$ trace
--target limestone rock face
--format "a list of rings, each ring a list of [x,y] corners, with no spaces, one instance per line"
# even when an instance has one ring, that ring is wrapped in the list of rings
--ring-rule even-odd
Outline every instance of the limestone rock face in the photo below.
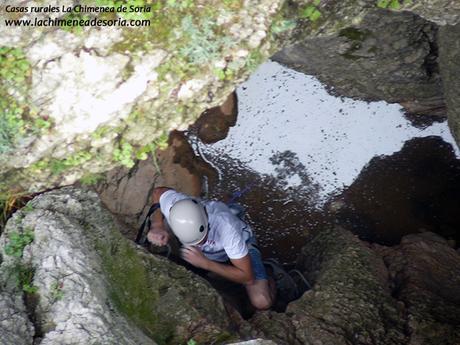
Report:
[[[173,129],[185,129],[205,110],[221,104],[239,82],[244,80],[255,67],[275,51],[278,44],[272,36],[271,26],[283,0],[215,1],[173,1],[161,2],[139,1],[137,5],[151,5],[151,11],[138,15],[129,12],[105,16],[93,13],[69,14],[62,11],[51,13],[30,13],[31,6],[56,6],[60,9],[75,6],[81,2],[68,0],[59,2],[49,0],[40,2],[16,1],[16,6],[29,7],[29,13],[8,12],[3,4],[0,10],[0,100],[1,125],[4,133],[0,141],[0,175],[2,179],[1,191],[12,189],[38,191],[55,186],[69,184],[86,175],[109,170],[118,165],[133,166],[135,159],[155,150],[161,137]],[[115,19],[129,21],[133,19],[149,21],[149,25],[138,27],[114,26],[98,27],[28,26],[22,25],[6,26],[5,20],[72,20]],[[108,0],[100,2],[108,6],[116,6],[118,2]]]
[[[41,340],[41,344],[88,344],[92,343],[109,344],[182,344],[193,338],[198,342],[206,343],[213,339],[230,339],[231,335],[226,311],[220,297],[206,282],[185,269],[161,257],[148,254],[123,237],[115,226],[111,214],[102,207],[95,193],[71,188],[65,188],[38,196],[24,209],[18,212],[10,219],[0,240],[2,262],[0,268],[1,290],[0,305],[7,307],[0,309],[0,329],[7,329],[0,339],[1,344],[32,344],[32,338]],[[28,309],[29,321],[22,300],[23,294]],[[9,319],[15,310],[15,319]]]
[[[460,343],[460,298],[459,294],[460,288],[460,255],[441,237],[432,233],[427,232],[420,234],[408,235],[403,238],[400,245],[392,248],[381,248],[381,252],[387,265],[394,285],[395,297],[405,304],[411,345],[428,344],[441,344],[452,345]]]
[[[12,292],[2,288],[0,295],[0,332],[1,336],[0,340],[0,344],[5,345],[13,344],[22,345],[32,345],[34,331],[32,323],[29,320],[27,316],[27,311],[23,302],[21,293]]]
[[[340,228],[331,227],[323,230],[311,238],[302,249],[299,265],[307,278],[313,285],[313,289],[305,293],[300,299],[289,304],[285,314],[279,314],[270,312],[258,313],[251,321],[255,328],[261,330],[265,337],[281,344],[321,344],[326,345],[351,344],[401,344],[405,342],[404,323],[397,309],[396,302],[391,297],[387,281],[387,272],[382,259],[349,232]]]

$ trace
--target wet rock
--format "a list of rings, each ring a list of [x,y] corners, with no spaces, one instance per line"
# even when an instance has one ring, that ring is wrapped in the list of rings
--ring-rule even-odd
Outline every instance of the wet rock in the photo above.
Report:
[[[95,193],[72,188],[65,188],[41,195],[30,202],[27,208],[17,212],[9,221],[0,240],[1,253],[3,261],[0,267],[2,294],[21,297],[26,289],[26,301],[35,301],[29,305],[35,329],[35,337],[42,344],[86,344],[98,342],[102,344],[179,344],[193,338],[200,343],[208,343],[212,340],[233,338],[226,311],[219,295],[202,279],[183,268],[161,257],[149,254],[126,239],[121,235],[108,211],[103,208]],[[26,344],[32,342],[30,331],[21,319],[27,319],[19,301],[15,308],[20,311],[16,328]],[[18,264],[26,270],[28,280],[16,281]],[[2,318],[9,310],[1,309]],[[2,336],[0,343],[9,344]],[[18,256],[12,252],[22,251]],[[2,305],[6,298],[1,297]]]
[[[173,131],[170,135],[169,143],[172,148],[170,151],[159,152],[158,157],[161,173],[158,185],[170,186],[176,189],[189,194],[198,196],[202,190],[201,182],[203,177],[212,180],[217,178],[216,173],[212,167],[201,158],[195,155],[194,151],[183,132]]]
[[[238,109],[236,92],[233,92],[221,106],[209,109],[204,112],[193,126],[196,128],[199,139],[205,143],[209,144],[214,143],[225,138],[227,135],[230,127],[234,126],[236,123]]]
[[[457,76],[460,74],[460,64],[459,60],[460,52],[460,24],[453,26],[446,26],[441,28],[439,34],[439,40],[440,68],[443,82],[443,86],[446,99],[449,125],[451,131],[457,142],[460,142],[460,82]]]
[[[460,162],[457,158],[451,145],[445,142],[439,137],[414,138],[406,142],[400,151],[388,156],[374,157],[361,172],[355,181],[337,199],[331,203],[331,208],[338,203],[342,206],[336,210],[337,222],[354,233],[359,235],[361,239],[386,245],[398,244],[403,235],[427,231],[436,232],[446,238],[459,241],[460,216],[458,210],[460,206],[458,195],[460,195]]]
[[[397,308],[396,301],[391,298],[391,292],[387,283],[387,271],[382,259],[363,243],[349,232],[339,227],[330,227],[318,232],[309,239],[302,250],[298,265],[307,278],[313,285],[313,289],[305,293],[300,299],[289,304],[285,314],[266,312],[256,314],[251,321],[255,328],[261,331],[265,338],[271,339],[280,344],[400,344],[405,342],[404,322]]]
[[[410,337],[408,344],[441,344],[452,345],[460,343],[460,256],[454,249],[450,248],[447,242],[436,234],[428,233],[408,235],[403,238],[400,245],[391,248],[379,247],[379,251],[383,256],[393,282],[393,296],[405,304],[408,321],[408,326]]]
[[[401,13],[378,9],[369,11],[359,23],[340,29],[333,35],[318,37],[305,37],[275,55],[273,59],[299,71],[316,76],[323,82],[330,86],[334,93],[349,97],[361,98],[367,100],[384,100],[391,103],[396,102],[402,103],[409,113],[445,116],[446,113],[440,77],[438,72],[436,40],[437,26],[411,13],[405,12]]]

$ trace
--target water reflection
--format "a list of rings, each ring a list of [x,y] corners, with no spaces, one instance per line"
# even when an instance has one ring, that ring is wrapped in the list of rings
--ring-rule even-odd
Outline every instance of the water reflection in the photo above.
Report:
[[[196,140],[192,140],[196,150],[216,167],[220,176],[218,183],[210,184],[210,197],[220,198],[225,194],[252,184],[252,190],[242,202],[248,206],[250,223],[256,228],[259,239],[266,255],[282,258],[286,262],[292,262],[307,233],[322,226],[325,222],[335,220],[321,210],[325,203],[351,185],[358,175],[373,157],[399,152],[407,140],[418,137],[439,136],[452,145],[458,158],[460,152],[455,144],[445,121],[425,127],[414,127],[402,114],[401,107],[383,102],[368,103],[329,95],[324,87],[314,78],[286,68],[274,62],[268,62],[260,67],[252,77],[238,89],[239,111],[237,125],[231,129],[226,139],[211,145],[205,145]]]

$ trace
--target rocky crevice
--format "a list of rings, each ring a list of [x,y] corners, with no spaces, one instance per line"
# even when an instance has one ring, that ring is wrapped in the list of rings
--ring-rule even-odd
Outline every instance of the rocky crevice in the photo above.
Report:
[[[240,337],[229,328],[227,313],[218,294],[202,279],[163,258],[144,252],[122,236],[107,211],[103,209],[94,193],[70,188],[43,194],[32,201],[33,208],[27,212],[19,211],[10,219],[0,241],[4,249],[8,237],[19,226],[34,227],[35,240],[25,247],[23,262],[30,262],[35,272],[32,283],[36,290],[37,306],[34,313],[37,339],[41,338],[40,344],[67,344],[77,339],[82,343],[98,341],[104,344],[118,343],[123,344],[175,344],[182,343],[193,337],[198,341],[207,343],[210,339],[234,339]],[[22,300],[22,292],[6,274],[12,267],[11,260],[4,260],[0,267],[3,288],[0,300],[0,304],[6,303],[8,295]],[[33,340],[32,323],[24,321],[30,331],[17,329],[13,332],[22,338],[22,342],[9,341],[7,336],[0,340],[2,344],[31,344]],[[4,307],[0,312],[0,327],[4,325],[13,329],[24,326],[18,323],[11,325],[13,318],[5,316],[10,310]],[[27,321],[27,313],[24,305],[21,316]]]

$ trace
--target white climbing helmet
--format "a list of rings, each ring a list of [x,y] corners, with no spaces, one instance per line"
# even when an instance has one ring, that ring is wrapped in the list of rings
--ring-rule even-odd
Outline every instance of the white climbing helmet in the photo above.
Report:
[[[196,245],[204,239],[208,231],[208,218],[204,207],[200,203],[193,199],[184,199],[177,202],[171,207],[168,222],[173,232],[184,245]]]

